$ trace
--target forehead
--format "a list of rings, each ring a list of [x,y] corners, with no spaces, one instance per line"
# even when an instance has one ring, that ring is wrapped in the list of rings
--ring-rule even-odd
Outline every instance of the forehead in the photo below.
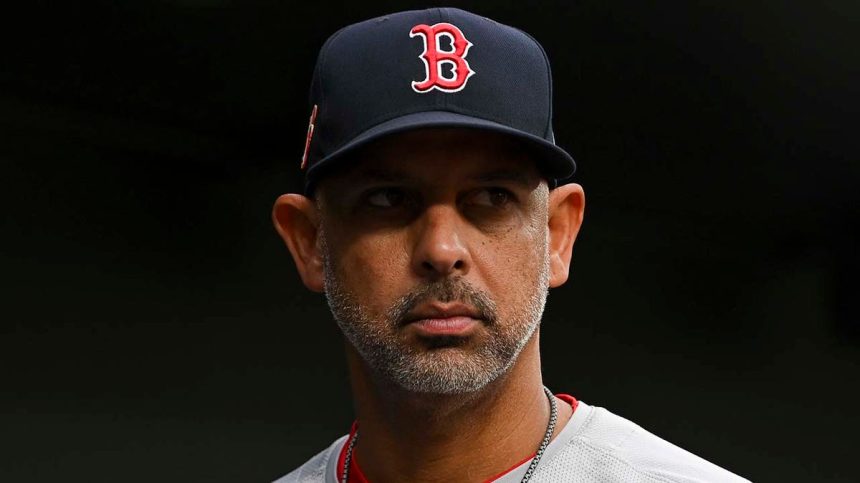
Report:
[[[540,176],[535,162],[521,142],[509,136],[475,129],[432,128],[412,131],[391,135],[368,145],[341,162],[341,168],[329,177],[336,179],[347,179],[354,182],[370,178],[406,178],[436,181],[440,183],[452,182],[462,178],[474,178],[498,172],[516,173],[524,180],[538,180]]]

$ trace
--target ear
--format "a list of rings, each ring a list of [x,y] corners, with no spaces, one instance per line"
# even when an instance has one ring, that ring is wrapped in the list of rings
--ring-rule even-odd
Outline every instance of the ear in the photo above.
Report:
[[[550,273],[549,286],[553,288],[563,284],[568,280],[573,245],[583,220],[585,200],[584,191],[580,185],[572,183],[557,187],[549,192],[548,211],[548,226],[550,265]]]
[[[284,194],[277,198],[274,205],[272,215],[274,227],[284,241],[294,260],[296,267],[303,282],[308,289],[317,292],[324,292],[324,266],[318,243],[319,223],[319,215],[318,210],[314,202],[305,196],[298,194]]]

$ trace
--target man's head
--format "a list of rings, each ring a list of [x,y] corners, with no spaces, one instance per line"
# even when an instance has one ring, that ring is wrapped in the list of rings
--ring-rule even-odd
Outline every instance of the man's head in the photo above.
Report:
[[[372,126],[340,140],[334,134],[313,148],[311,127],[305,161],[310,166],[307,196],[293,194],[279,197],[273,215],[276,228],[289,247],[306,287],[325,293],[336,321],[372,376],[417,393],[454,394],[477,391],[508,371],[537,330],[549,288],[561,285],[567,279],[573,243],[582,219],[585,198],[579,185],[568,184],[553,188],[559,177],[573,170],[572,159],[553,143],[547,106],[541,138],[520,121],[501,124],[488,105],[485,118],[463,114],[462,106],[476,99],[437,97],[430,110],[421,108],[433,82],[415,78],[404,101],[406,113],[383,122],[389,129]],[[452,66],[471,71],[458,90],[437,89],[437,96],[460,96],[471,88],[480,89],[480,75],[489,73],[477,59],[489,61],[505,52],[485,52],[469,65],[461,61],[469,47],[479,53],[479,45],[457,46],[457,35],[470,36],[477,21],[477,38],[488,44],[497,37],[526,44],[520,48],[542,51],[535,42],[520,32],[462,12],[445,9],[422,15],[465,18],[453,34],[452,52],[460,52],[461,60],[451,60]],[[324,61],[322,52],[314,81],[336,92],[338,87],[326,78],[326,69],[343,70],[343,59]],[[442,86],[459,77],[456,70],[440,73]],[[432,26],[421,23],[407,30],[432,35]],[[331,112],[351,112],[357,107],[331,106]],[[323,52],[338,52],[330,39]],[[350,37],[349,27],[332,38]],[[497,101],[513,104],[499,91]],[[371,52],[362,62],[376,62]],[[348,96],[340,95],[340,104],[350,102]],[[373,29],[387,20],[374,19]],[[548,65],[535,76],[546,76]],[[316,129],[325,129],[326,122],[318,122]]]

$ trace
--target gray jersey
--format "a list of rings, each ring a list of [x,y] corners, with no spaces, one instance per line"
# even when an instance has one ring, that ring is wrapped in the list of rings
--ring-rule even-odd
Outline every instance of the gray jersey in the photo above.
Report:
[[[530,481],[535,483],[558,482],[640,482],[656,483],[683,482],[743,482],[748,481],[668,442],[656,436],[630,421],[599,407],[592,407],[580,401],[571,419],[547,448]],[[338,483],[337,461],[348,437],[344,436],[300,467],[274,483]],[[512,483],[521,481],[531,461],[528,460],[496,479],[495,483]]]

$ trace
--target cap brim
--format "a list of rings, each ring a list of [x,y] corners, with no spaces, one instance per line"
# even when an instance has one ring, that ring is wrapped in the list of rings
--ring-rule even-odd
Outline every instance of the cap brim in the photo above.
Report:
[[[449,127],[479,129],[509,135],[522,141],[535,155],[539,170],[551,181],[551,187],[555,186],[558,180],[570,177],[576,169],[575,161],[568,153],[551,142],[539,137],[492,121],[446,111],[425,111],[401,116],[384,122],[365,131],[340,148],[313,165],[308,171],[306,181],[306,191],[310,192],[322,172],[338,164],[338,160],[354,150],[386,136],[421,128],[436,128]]]

